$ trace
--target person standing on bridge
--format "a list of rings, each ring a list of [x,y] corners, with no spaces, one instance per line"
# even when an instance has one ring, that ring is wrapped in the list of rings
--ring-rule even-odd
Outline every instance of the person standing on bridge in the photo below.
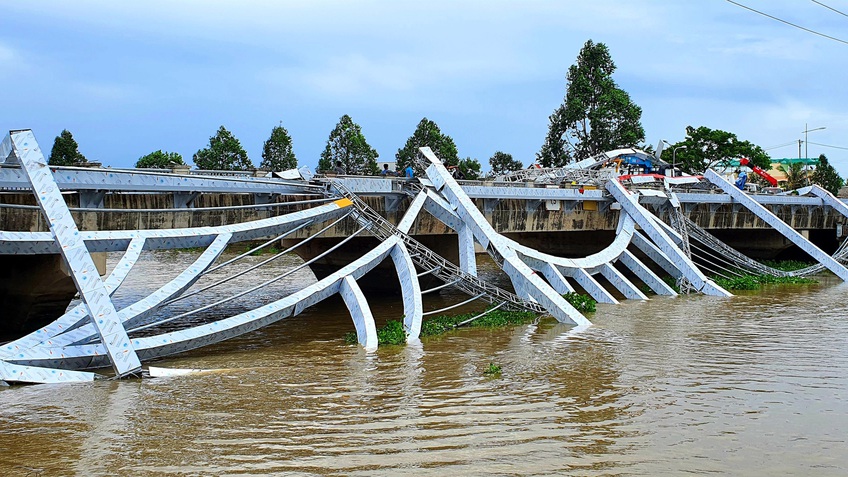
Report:
[[[411,165],[409,165],[405,168],[404,173],[405,177],[408,178],[413,178],[414,176],[414,171]]]
[[[335,174],[340,175],[345,175],[346,173],[345,169],[342,166],[342,165],[341,161],[336,161],[336,164],[334,170]]]
[[[380,174],[381,176],[386,177],[394,176],[395,175],[394,171],[390,170],[388,164],[384,164],[383,169]]]

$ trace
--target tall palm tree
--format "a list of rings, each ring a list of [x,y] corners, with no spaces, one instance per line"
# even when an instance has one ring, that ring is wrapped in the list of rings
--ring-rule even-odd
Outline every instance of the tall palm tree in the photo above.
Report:
[[[782,164],[778,166],[778,170],[786,174],[786,178],[785,187],[789,190],[794,190],[806,186],[808,183],[807,172],[804,168],[804,165],[800,162],[793,162],[786,165]]]

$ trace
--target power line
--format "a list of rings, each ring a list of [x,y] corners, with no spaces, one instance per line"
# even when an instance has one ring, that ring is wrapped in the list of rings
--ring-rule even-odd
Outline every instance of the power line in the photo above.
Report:
[[[774,149],[777,149],[790,146],[794,146],[797,142],[798,141],[793,141],[787,143],[768,147],[763,149],[766,151]]]
[[[824,7],[835,12],[844,16],[848,17],[848,14],[845,13],[836,9],[816,0],[811,0],[812,2]]]
[[[811,144],[826,147],[837,149],[846,150],[848,150],[848,147],[835,146],[831,145],[823,144],[812,142],[808,142],[808,144]]]
[[[756,13],[767,17],[780,22],[794,27],[814,34],[820,36],[845,44],[848,44],[848,41],[844,40],[821,33],[784,20],[765,13],[747,6],[741,4],[732,0],[726,0],[727,2]]]

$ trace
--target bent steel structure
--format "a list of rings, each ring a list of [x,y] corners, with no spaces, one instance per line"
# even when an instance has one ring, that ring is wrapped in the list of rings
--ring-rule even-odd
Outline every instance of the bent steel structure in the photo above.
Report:
[[[40,383],[88,381],[102,377],[88,369],[111,367],[115,377],[138,375],[145,361],[194,349],[244,334],[296,314],[337,293],[350,311],[358,342],[368,351],[378,347],[375,320],[357,280],[390,258],[402,292],[404,328],[408,341],[417,341],[424,317],[460,305],[424,312],[422,296],[451,285],[471,297],[460,304],[482,299],[493,309],[510,308],[550,314],[559,321],[583,327],[592,323],[563,296],[581,289],[599,302],[614,304],[623,299],[647,300],[646,288],[658,295],[674,296],[678,293],[658,275],[660,269],[697,292],[719,296],[730,296],[694,263],[683,218],[668,226],[639,201],[646,191],[626,188],[616,177],[597,176],[606,195],[620,206],[616,237],[604,250],[582,258],[559,257],[527,247],[496,232],[465,191],[428,147],[420,150],[419,164],[426,176],[407,184],[405,191],[412,199],[396,227],[373,210],[341,180],[333,178],[322,183],[286,182],[278,186],[312,195],[319,190],[327,199],[302,201],[309,208],[269,218],[223,226],[121,231],[79,231],[60,193],[75,180],[82,180],[81,189],[92,190],[91,176],[80,171],[52,170],[30,130],[12,131],[0,145],[2,177],[26,180],[51,231],[47,232],[0,232],[0,254],[61,254],[82,300],[51,323],[0,347],[0,381]],[[187,325],[186,320],[285,279],[362,233],[379,238],[379,244],[322,279],[240,313]],[[318,236],[345,219],[355,221],[357,231],[304,264],[272,276],[265,276],[254,286],[225,297],[213,293],[203,306],[180,313],[169,312],[167,307],[186,298],[211,291],[230,280],[256,270]],[[180,248],[203,248],[195,261],[165,284],[128,306],[118,309],[112,299],[144,251]],[[311,235],[260,263],[208,284],[200,279],[236,263],[250,251],[216,265],[228,244],[270,238],[252,251],[308,228]],[[443,258],[407,234],[418,216],[425,211],[456,232],[459,249],[458,265]],[[848,278],[848,270],[834,260],[764,213],[761,205],[735,190],[725,190],[735,201],[764,217],[841,278]],[[479,244],[509,276],[514,293],[478,279],[474,245]],[[91,252],[119,252],[123,255],[109,275],[101,279],[92,260]],[[193,184],[171,177],[165,186],[190,195],[196,188],[214,187],[215,178],[196,178]],[[272,182],[245,180],[225,187],[257,193],[279,193]],[[821,189],[806,190],[844,215],[848,208]],[[422,291],[419,277],[430,274],[445,284]],[[134,177],[108,178],[120,190],[133,190]],[[137,186],[149,190],[158,176],[140,173]],[[673,192],[664,193],[670,207],[680,207]],[[725,188],[720,177],[707,174],[707,179]],[[701,243],[715,243],[700,234]]]

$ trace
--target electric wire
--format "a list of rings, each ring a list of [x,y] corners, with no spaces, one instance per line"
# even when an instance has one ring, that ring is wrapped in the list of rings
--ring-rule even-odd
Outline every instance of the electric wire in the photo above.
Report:
[[[835,149],[848,150],[848,147],[838,146],[836,146],[824,144],[813,142],[808,142],[808,144],[818,145],[819,146],[833,148]]]
[[[848,41],[831,36],[793,23],[752,8],[731,0],[726,0],[727,2],[774,20],[794,27],[819,36],[839,42],[844,44],[848,44]]]
[[[844,16],[848,17],[848,14],[836,9],[821,2],[816,0],[811,0],[812,2],[817,4],[830,10]]]

